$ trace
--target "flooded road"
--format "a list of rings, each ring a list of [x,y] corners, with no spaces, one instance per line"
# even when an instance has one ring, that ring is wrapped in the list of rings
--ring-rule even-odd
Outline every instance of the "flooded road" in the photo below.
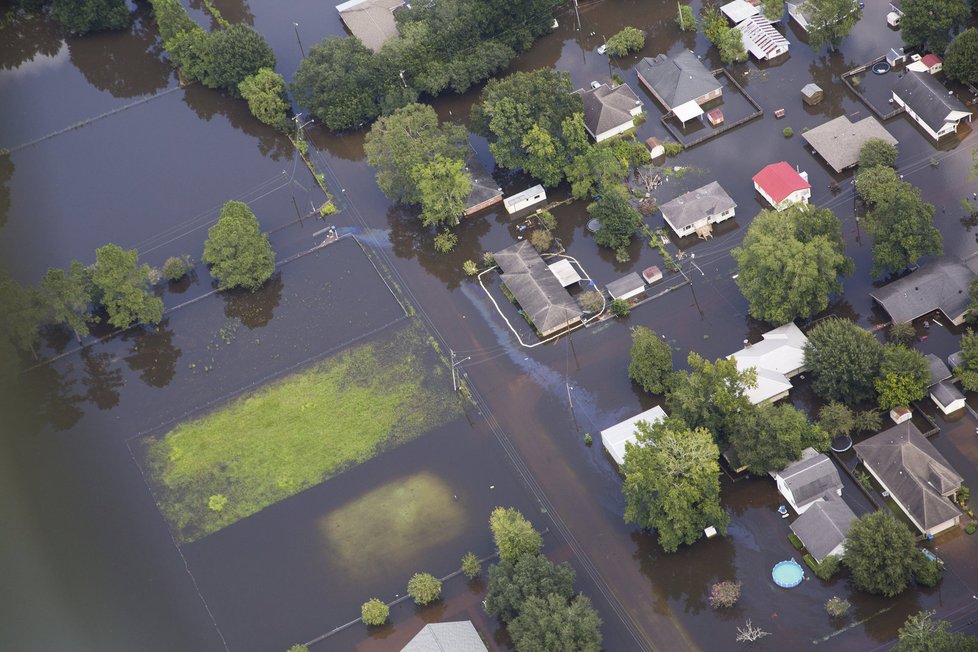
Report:
[[[840,53],[813,55],[792,26],[782,26],[792,45],[789,57],[773,65],[739,64],[729,70],[764,109],[764,117],[684,153],[676,162],[696,171],[662,186],[660,202],[716,179],[738,203],[737,218],[710,241],[681,241],[699,267],[684,266],[693,284],[644,305],[622,322],[607,322],[534,350],[519,349],[475,284],[462,277],[461,263],[514,242],[513,220],[500,209],[487,211],[461,225],[457,251],[438,256],[412,211],[389,205],[364,162],[362,133],[333,135],[311,127],[315,156],[342,208],[333,223],[369,246],[442,345],[459,353],[478,405],[462,420],[182,549],[174,545],[125,442],[315,357],[357,335],[357,299],[374,291],[376,280],[342,279],[342,294],[325,298],[317,253],[289,264],[256,296],[211,297],[171,313],[159,331],[126,333],[24,375],[15,391],[3,392],[0,488],[4,530],[0,551],[10,588],[0,600],[0,647],[16,649],[281,649],[352,620],[366,597],[394,598],[413,571],[449,574],[465,551],[490,554],[486,515],[496,503],[515,504],[549,532],[546,551],[578,568],[578,587],[595,599],[608,649],[725,649],[746,616],[773,633],[757,647],[773,650],[812,644],[835,631],[820,605],[832,594],[846,594],[862,624],[829,640],[833,649],[869,650],[892,638],[904,615],[922,607],[967,615],[961,601],[974,593],[976,569],[963,567],[933,591],[914,591],[890,602],[854,593],[843,580],[807,582],[787,595],[766,581],[772,564],[792,555],[773,484],[762,479],[723,484],[724,503],[732,516],[731,535],[664,556],[653,538],[622,523],[621,480],[599,445],[584,447],[583,439],[653,403],[627,379],[628,326],[646,324],[669,339],[678,365],[692,349],[710,358],[728,354],[765,329],[751,320],[732,278],[736,267],[730,253],[761,206],[749,178],[768,163],[784,160],[810,173],[814,202],[837,212],[857,271],[831,310],[871,323],[870,240],[859,229],[848,175],[835,175],[807,151],[799,133],[840,114],[861,118],[870,111],[841,84],[841,74],[898,44],[900,35],[885,27],[886,3],[872,2]],[[159,46],[155,26],[142,8],[130,32],[64,39],[44,20],[33,21],[13,39],[0,38],[0,146],[11,148],[10,207],[0,218],[0,253],[14,278],[34,283],[48,267],[92,260],[94,249],[108,241],[139,249],[144,261],[159,266],[170,254],[199,257],[206,231],[227,199],[248,200],[282,259],[314,245],[321,222],[303,217],[323,197],[285,139],[253,120],[243,103],[196,86],[180,90]],[[550,66],[569,71],[577,88],[617,72],[638,92],[650,114],[637,137],[667,137],[654,101],[636,85],[634,66],[641,57],[688,48],[720,65],[701,35],[679,34],[670,3],[607,0],[580,7],[583,30],[577,32],[569,6],[558,9],[559,28],[514,62],[514,71]],[[379,576],[346,573],[319,527],[323,519],[392,481],[428,472],[461,499],[463,529],[395,561]],[[902,115],[885,124],[900,143],[899,171],[935,206],[947,253],[974,252],[973,226],[961,223],[958,199],[971,193],[965,174],[976,136],[953,149],[939,151]],[[316,1],[212,0],[229,20],[250,23],[269,40],[288,79],[312,43],[344,32],[334,9]],[[361,625],[344,630],[320,649],[383,649],[403,642],[426,621],[463,615],[496,632],[463,580],[446,582],[446,606],[424,611],[404,604],[392,610],[393,625],[371,635]],[[556,209],[558,238],[600,285],[661,261],[658,253],[636,238],[622,264],[585,233],[586,207],[579,202]],[[594,49],[625,24],[650,33],[644,51],[611,63]],[[744,583],[744,597],[734,612],[716,613],[704,601],[712,581],[734,578]],[[197,280],[169,288],[162,297],[171,308],[210,291],[207,271],[198,265]],[[443,119],[465,120],[479,90],[433,103]],[[816,107],[803,107],[798,92],[810,80],[825,88],[825,100]],[[956,338],[935,335],[925,344],[941,355],[956,349]],[[521,175],[495,171],[507,192],[527,186]],[[71,348],[66,338],[51,334],[44,350],[49,356]],[[230,322],[238,323],[235,341],[226,347],[218,334]],[[484,139],[471,138],[484,165],[493,166]],[[207,26],[203,3],[188,0],[192,16]],[[189,365],[211,359],[215,369],[203,375]],[[76,128],[21,149],[16,147],[78,124]]]

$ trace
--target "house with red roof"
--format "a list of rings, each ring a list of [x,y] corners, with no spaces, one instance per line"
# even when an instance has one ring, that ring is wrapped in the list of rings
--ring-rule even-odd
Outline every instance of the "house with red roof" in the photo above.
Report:
[[[777,211],[783,210],[796,203],[807,203],[811,195],[811,187],[808,181],[807,173],[797,171],[786,162],[782,161],[765,167],[753,177],[754,185],[759,194]]]
[[[921,57],[918,55],[913,55],[913,61],[907,66],[907,70],[918,72],[925,72],[933,75],[941,71],[943,67],[943,61],[941,57],[933,53],[928,53]]]

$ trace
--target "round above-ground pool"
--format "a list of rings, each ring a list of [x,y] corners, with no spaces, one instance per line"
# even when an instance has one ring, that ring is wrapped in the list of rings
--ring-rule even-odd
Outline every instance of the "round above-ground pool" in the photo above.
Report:
[[[783,588],[791,588],[796,586],[802,582],[804,578],[804,570],[795,560],[786,560],[778,563],[773,567],[772,574],[773,581],[779,586]]]
[[[876,63],[872,66],[872,70],[874,74],[881,75],[887,73],[892,67],[887,61],[881,61]]]

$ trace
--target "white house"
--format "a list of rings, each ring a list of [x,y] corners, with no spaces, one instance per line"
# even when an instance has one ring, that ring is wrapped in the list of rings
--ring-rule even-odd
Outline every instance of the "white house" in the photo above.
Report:
[[[924,72],[933,75],[943,70],[943,60],[937,54],[929,53],[922,56],[918,54],[911,55],[912,63],[907,65],[907,70],[915,72]]]
[[[504,199],[504,206],[509,214],[514,213],[546,200],[547,196],[545,190],[542,185],[537,185]]]
[[[760,195],[776,210],[781,211],[793,204],[800,203],[807,204],[811,196],[811,189],[806,172],[798,172],[785,161],[767,165],[753,177],[754,186]]]
[[[745,393],[753,405],[777,401],[787,396],[792,386],[790,379],[804,370],[804,348],[808,341],[806,337],[792,321],[764,334],[762,341],[755,344],[749,344],[743,349],[728,356],[734,359],[739,370],[755,369],[757,379],[757,387],[746,389]]]
[[[696,233],[704,238],[712,236],[712,225],[732,218],[735,213],[736,204],[717,182],[713,181],[707,185],[686,193],[660,206],[660,210],[665,220],[678,236],[682,237]]]
[[[574,92],[580,94],[583,102],[585,127],[594,140],[599,143],[634,127],[634,118],[643,112],[643,104],[627,84],[622,84],[612,88],[607,84],[599,84],[595,82],[590,89],[580,89]]]
[[[857,517],[841,497],[831,496],[828,500],[818,501],[813,504],[789,526],[791,530],[801,541],[810,554],[820,563],[828,556],[842,554],[848,532]]]
[[[943,381],[930,387],[928,391],[930,397],[937,407],[946,415],[950,414],[964,408],[966,399],[963,393],[950,381]]]
[[[770,473],[776,481],[778,490],[796,513],[803,514],[815,503],[829,499],[833,496],[841,496],[843,484],[835,466],[829,458],[809,447],[803,451],[801,459],[789,465],[781,471]]]
[[[665,419],[667,415],[661,407],[657,406],[652,408],[601,431],[602,444],[610,456],[616,461],[619,466],[623,465],[626,447],[626,443],[636,443],[636,437],[637,423],[641,421],[651,425]]]
[[[768,20],[759,14],[755,14],[737,24],[735,28],[740,31],[743,44],[746,50],[758,60],[771,60],[788,53],[790,42],[774,28]]]
[[[946,87],[930,74],[926,72],[917,72],[907,71],[893,87],[892,96],[895,103],[905,109],[908,116],[912,119],[933,139],[937,140],[946,135],[956,133],[958,125],[962,120],[971,121],[972,114]]]

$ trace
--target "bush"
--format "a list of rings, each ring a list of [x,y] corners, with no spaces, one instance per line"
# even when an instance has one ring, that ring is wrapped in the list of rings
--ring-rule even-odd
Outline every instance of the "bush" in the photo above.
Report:
[[[250,27],[242,24],[234,24],[229,29],[216,31],[209,34],[204,44],[201,63],[204,69],[203,84],[211,88],[220,88],[235,96],[240,96],[239,84],[249,77],[257,74],[262,68],[273,69],[276,63],[274,53],[263,37]]]
[[[796,550],[800,550],[804,547],[801,541],[793,532],[788,532],[788,538],[792,545]]]
[[[819,565],[812,555],[807,553],[802,557],[805,563],[813,572],[817,571]]]
[[[586,312],[592,313],[596,312],[602,308],[604,304],[603,298],[600,292],[596,290],[589,290],[578,295],[577,300],[582,309]]]
[[[793,129],[790,127],[785,127],[782,132],[785,138],[789,138],[793,136]]]
[[[548,230],[552,230],[556,228],[557,221],[555,217],[549,211],[543,210],[537,213],[537,217],[543,227]]]
[[[740,597],[741,591],[741,582],[722,581],[713,584],[710,591],[709,602],[713,608],[728,608],[734,606]]]
[[[617,317],[625,317],[629,315],[630,311],[630,305],[626,300],[620,299],[614,299],[610,304],[610,309],[613,315]]]
[[[645,44],[645,34],[640,30],[633,27],[627,27],[615,34],[607,40],[607,50],[611,55],[620,57],[632,52],[640,50]]]
[[[500,558],[506,561],[516,561],[524,556],[537,554],[542,546],[542,538],[532,525],[517,509],[497,507],[492,511],[490,519],[490,526]]]
[[[840,564],[840,558],[835,555],[829,555],[814,569],[815,575],[820,579],[827,581],[831,579],[834,574],[838,571]]]
[[[684,150],[684,146],[681,143],[667,142],[663,144],[664,152],[667,157],[674,157],[679,155]]]
[[[926,587],[934,587],[941,581],[941,572],[938,562],[927,558],[922,552],[918,552],[917,558],[915,560],[913,570],[915,581],[920,585]]]
[[[547,250],[553,245],[553,237],[551,233],[544,229],[535,229],[530,235],[530,240],[531,244],[537,251],[542,252]]]
[[[589,447],[592,446],[593,442],[593,438],[590,433],[585,433],[585,445]]]
[[[969,535],[973,535],[978,529],[978,523],[973,521],[968,523],[968,524],[965,528],[966,533]]]
[[[361,617],[364,624],[371,626],[376,626],[383,625],[388,619],[390,610],[388,605],[376,598],[373,598],[362,604],[361,609]]]
[[[467,578],[472,579],[481,573],[481,564],[476,556],[471,552],[469,552],[461,558],[461,571]]]
[[[677,15],[675,21],[682,31],[691,32],[695,32],[697,29],[696,19],[690,6],[686,5],[681,5]]]
[[[970,499],[970,489],[966,486],[962,485],[958,491],[957,496],[957,502],[962,508],[967,507]]]
[[[825,603],[826,612],[832,617],[837,618],[844,616],[851,606],[850,601],[834,596]]]
[[[416,573],[409,581],[407,587],[407,592],[414,600],[416,604],[424,606],[440,598],[441,588],[441,581],[428,573]]]
[[[162,268],[163,277],[172,282],[178,281],[187,275],[191,267],[187,256],[181,257],[174,256],[167,259]]]
[[[462,269],[465,274],[469,276],[473,276],[477,274],[479,270],[475,262],[471,260],[466,260],[463,264]]]
[[[238,84],[238,91],[247,102],[252,115],[265,124],[282,131],[288,130],[290,123],[288,115],[290,108],[286,93],[286,85],[282,76],[269,68],[262,68],[255,74],[247,77]]]
[[[434,249],[440,253],[447,253],[453,250],[457,244],[458,240],[456,235],[449,231],[443,231],[434,237]]]
[[[495,265],[494,257],[491,251],[484,252],[482,257],[484,265],[491,266]]]
[[[216,494],[209,497],[208,504],[209,509],[216,512],[221,512],[228,503],[228,498],[222,494]]]
[[[295,644],[288,648],[286,652],[309,652],[309,648],[305,645],[301,644]]]

